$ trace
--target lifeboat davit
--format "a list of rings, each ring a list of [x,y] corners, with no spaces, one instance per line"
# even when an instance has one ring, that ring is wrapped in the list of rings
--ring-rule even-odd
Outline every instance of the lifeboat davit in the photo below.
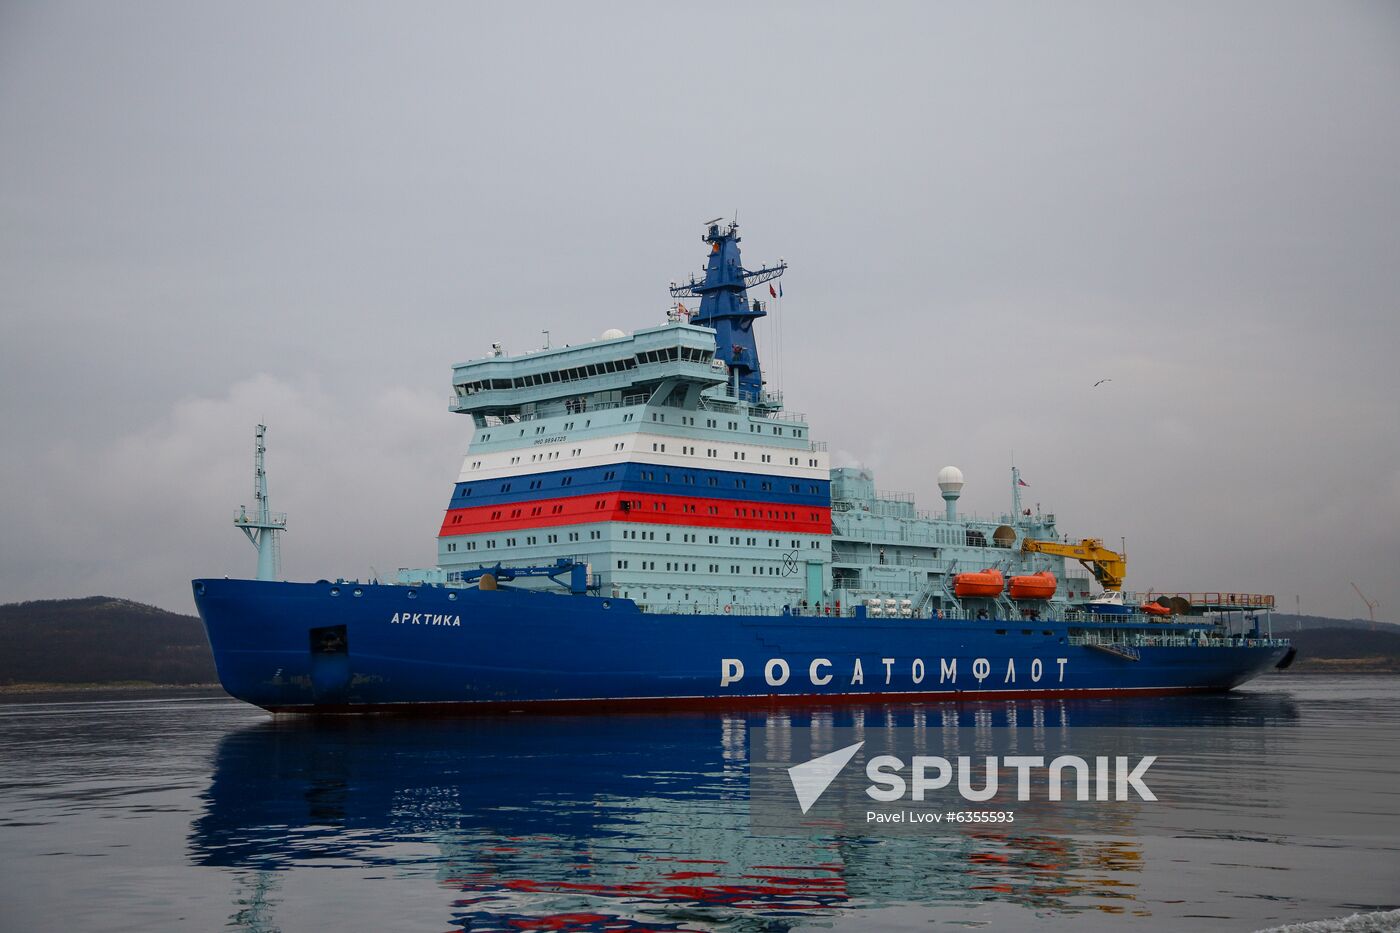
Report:
[[[1171,614],[1171,610],[1155,601],[1142,604],[1139,608],[1144,613],[1155,616],[1166,616]]]
[[[954,593],[957,598],[980,597],[995,597],[1000,595],[1004,586],[1003,574],[998,569],[987,569],[982,571],[960,573],[954,576]]]
[[[1012,576],[1009,582],[1009,592],[1012,599],[1017,600],[1041,600],[1050,599],[1055,594],[1057,587],[1057,580],[1054,574],[1048,571],[1041,571],[1030,575]]]

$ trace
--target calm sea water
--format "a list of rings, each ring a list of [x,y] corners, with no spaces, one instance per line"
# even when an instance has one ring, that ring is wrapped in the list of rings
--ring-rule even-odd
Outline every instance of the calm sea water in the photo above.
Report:
[[[1400,907],[1400,840],[1386,833],[1333,833],[1334,817],[1392,819],[1400,812],[1400,677],[1277,676],[1219,697],[999,704],[959,708],[965,718],[1034,716],[1096,727],[1190,725],[1257,735],[1260,728],[1280,730],[1298,751],[1296,765],[1266,773],[1222,755],[1219,767],[1249,805],[1273,818],[1270,831],[1242,835],[1225,828],[1124,840],[1019,837],[1004,830],[935,840],[863,836],[759,837],[748,832],[746,727],[768,724],[762,714],[503,718],[447,721],[274,722],[267,714],[218,695],[134,694],[30,698],[0,702],[0,930],[725,930],[984,928],[1243,930]],[[908,714],[904,705],[835,714],[884,721]]]

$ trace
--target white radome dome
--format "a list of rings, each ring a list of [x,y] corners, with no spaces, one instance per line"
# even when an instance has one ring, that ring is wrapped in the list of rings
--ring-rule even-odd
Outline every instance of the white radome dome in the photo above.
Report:
[[[622,338],[626,336],[626,333],[622,330],[615,328],[609,328],[602,333],[600,339],[607,340]]]
[[[950,465],[941,469],[937,476],[937,482],[940,489],[946,492],[955,492],[960,491],[964,484],[964,476],[960,469]]]

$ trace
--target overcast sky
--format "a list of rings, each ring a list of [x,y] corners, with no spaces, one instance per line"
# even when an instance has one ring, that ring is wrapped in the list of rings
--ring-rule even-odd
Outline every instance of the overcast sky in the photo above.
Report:
[[[940,508],[934,474],[950,462],[966,472],[966,511],[1006,510],[1012,453],[1038,501],[1072,534],[1128,539],[1130,587],[1262,591],[1321,615],[1365,615],[1352,580],[1395,617],[1400,598],[1400,11],[1396,3],[933,4],[35,3],[0,0],[0,601],[106,593],[192,612],[191,577],[253,574],[255,552],[229,522],[251,495],[252,426],[268,421],[272,504],[291,513],[283,564],[293,580],[431,565],[434,538],[470,433],[470,419],[447,412],[452,362],[482,355],[496,339],[513,351],[585,339],[662,322],[669,282],[702,266],[701,221],[738,210],[748,264],[787,258],[780,361],[766,327],[768,370],[840,462],[874,467],[880,488],[914,491],[925,508]]]

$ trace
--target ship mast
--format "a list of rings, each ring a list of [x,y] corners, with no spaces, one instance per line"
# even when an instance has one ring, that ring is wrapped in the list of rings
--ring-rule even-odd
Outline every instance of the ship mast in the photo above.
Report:
[[[1013,509],[1012,511],[1013,519],[1013,525],[1021,523],[1022,518],[1021,491],[1022,483],[1020,477],[1019,469],[1013,463],[1011,470],[1011,482]]]
[[[255,506],[251,515],[243,505],[234,520],[235,526],[241,529],[258,552],[257,580],[275,580],[281,575],[280,550],[280,533],[285,530],[287,520],[286,513],[272,513],[269,508],[265,462],[265,440],[266,426],[260,423],[255,430],[255,479],[254,486]]]
[[[721,228],[718,218],[709,222],[701,239],[711,245],[703,281],[693,277],[684,284],[672,284],[670,291],[673,298],[700,297],[700,307],[689,323],[716,330],[716,358],[726,363],[731,371],[730,393],[735,397],[757,404],[765,404],[760,358],[753,330],[753,322],[767,314],[764,300],[749,302],[746,288],[770,282],[780,277],[786,269],[786,262],[780,259],[777,266],[745,271],[742,265],[736,221]]]

